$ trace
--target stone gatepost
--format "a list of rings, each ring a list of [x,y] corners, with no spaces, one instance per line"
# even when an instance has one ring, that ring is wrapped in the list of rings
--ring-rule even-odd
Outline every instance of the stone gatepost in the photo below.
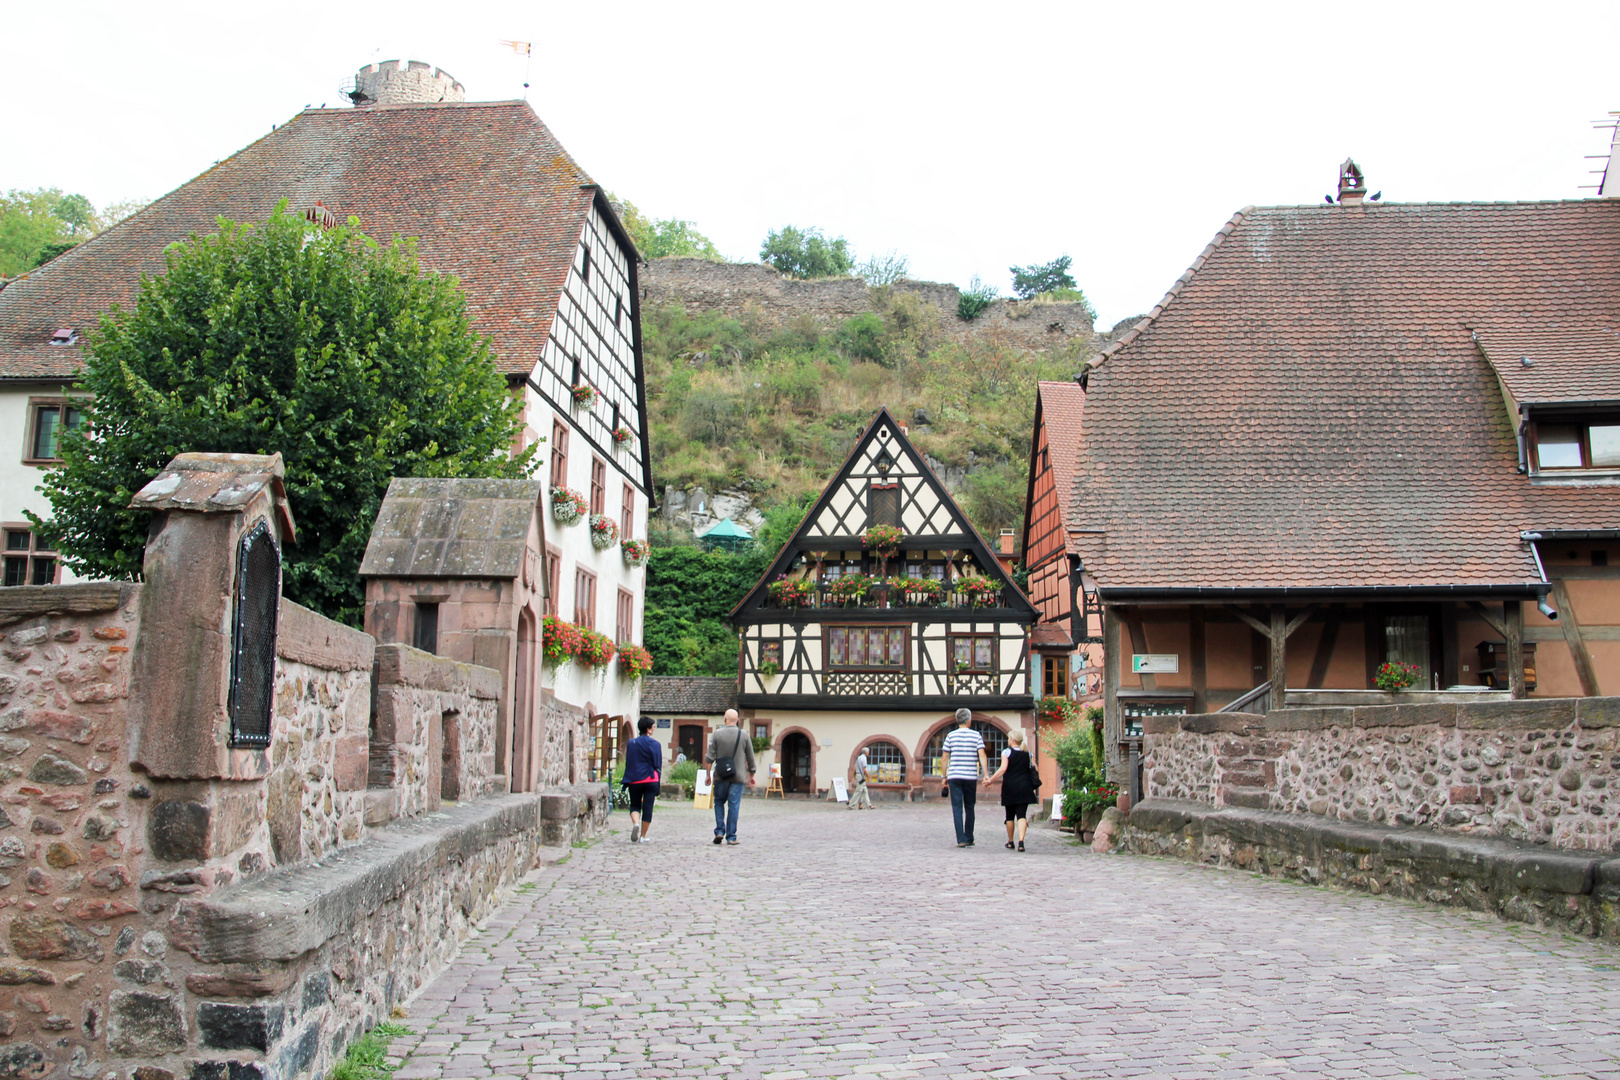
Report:
[[[129,721],[130,767],[157,782],[147,831],[150,854],[168,863],[202,862],[213,852],[235,849],[262,819],[261,782],[268,774],[283,546],[294,540],[294,527],[283,486],[284,467],[280,455],[180,454],[133,498],[132,507],[153,511],[145,555],[140,649],[133,658]]]

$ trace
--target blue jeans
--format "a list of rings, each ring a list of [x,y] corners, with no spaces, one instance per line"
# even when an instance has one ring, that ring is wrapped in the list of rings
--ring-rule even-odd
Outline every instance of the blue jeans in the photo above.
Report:
[[[714,836],[723,836],[729,841],[735,841],[737,837],[737,825],[741,803],[746,785],[741,781],[716,783],[714,802],[715,825]]]
[[[975,810],[977,779],[949,779],[948,784],[951,798],[953,819],[958,843],[974,843]]]

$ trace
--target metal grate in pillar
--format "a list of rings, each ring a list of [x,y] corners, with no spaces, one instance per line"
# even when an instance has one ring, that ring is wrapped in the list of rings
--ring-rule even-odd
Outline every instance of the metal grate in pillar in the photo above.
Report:
[[[270,743],[275,656],[280,593],[281,555],[266,521],[262,520],[242,538],[239,550],[233,628],[233,650],[229,705],[232,724],[231,741],[232,747],[264,747]]]

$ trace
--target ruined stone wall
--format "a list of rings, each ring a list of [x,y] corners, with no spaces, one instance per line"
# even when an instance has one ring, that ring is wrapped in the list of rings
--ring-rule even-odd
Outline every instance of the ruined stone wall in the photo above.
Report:
[[[765,326],[779,326],[807,317],[828,328],[876,307],[873,293],[860,278],[825,278],[806,281],[780,275],[773,267],[762,263],[729,263],[687,258],[654,259],[641,272],[642,308],[647,312],[670,303],[684,306],[688,312],[715,311],[737,320],[756,320]],[[902,280],[889,287],[895,294],[908,295],[940,309],[943,331],[959,339],[989,335],[1018,348],[1041,349],[1064,346],[1077,337],[1090,340],[1096,337],[1091,317],[1083,304],[999,300],[992,303],[971,323],[956,317],[960,290],[952,284]]]
[[[500,782],[495,772],[495,727],[502,680],[494,670],[448,660],[399,643],[377,647],[375,742],[373,746],[373,762],[389,759],[388,769],[374,768],[372,780],[380,786],[391,785],[397,793],[396,813],[403,818],[437,810],[446,795],[460,801],[494,795]],[[444,769],[450,768],[453,783],[443,784]]]
[[[1265,716],[1229,714],[1150,718],[1144,721],[1144,772],[1147,797],[1192,800],[1209,805],[1314,814],[1346,821],[1430,826],[1443,831],[1537,842],[1571,850],[1608,851],[1620,841],[1620,698],[1588,698],[1277,710]]]

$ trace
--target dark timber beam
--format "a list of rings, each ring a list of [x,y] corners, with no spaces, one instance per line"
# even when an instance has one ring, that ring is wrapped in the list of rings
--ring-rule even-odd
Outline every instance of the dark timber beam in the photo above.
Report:
[[[1523,618],[1521,601],[1504,601],[1504,616],[1503,621],[1506,652],[1505,662],[1509,665],[1510,696],[1514,699],[1523,699],[1527,694],[1523,655]]]
[[[1572,656],[1585,696],[1594,697],[1600,694],[1598,679],[1590,653],[1585,645],[1582,630],[1577,619],[1566,585],[1562,579],[1552,581],[1552,592],[1566,644]]]

